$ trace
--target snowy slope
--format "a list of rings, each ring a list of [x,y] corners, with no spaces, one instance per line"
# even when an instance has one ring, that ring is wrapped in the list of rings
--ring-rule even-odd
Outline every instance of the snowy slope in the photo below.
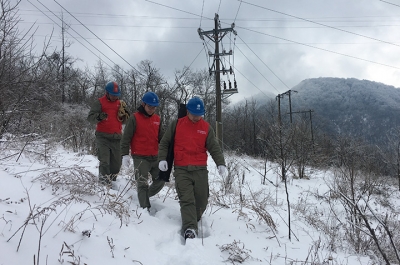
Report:
[[[55,147],[47,151],[46,160],[40,154],[44,153],[41,145],[26,148],[20,158],[18,151],[21,146],[3,148],[0,170],[1,183],[0,190],[0,264],[120,264],[169,264],[173,265],[232,264],[296,264],[313,261],[317,264],[369,264],[369,258],[341,252],[336,253],[324,248],[322,231],[315,230],[292,212],[292,226],[291,241],[288,237],[288,219],[286,197],[283,183],[277,180],[273,164],[268,164],[268,185],[261,185],[264,162],[260,160],[226,154],[229,169],[236,174],[233,185],[229,192],[225,192],[223,181],[217,174],[214,162],[209,159],[210,191],[210,204],[199,224],[201,228],[198,237],[185,244],[180,234],[180,220],[179,205],[172,181],[156,196],[151,199],[152,209],[150,214],[139,210],[136,192],[129,176],[133,169],[124,170],[118,180],[121,190],[105,192],[89,179],[97,173],[98,160],[92,156],[68,152],[61,147]],[[290,197],[293,205],[307,197],[309,205],[321,205],[314,197],[306,195],[310,191],[318,190],[322,194],[326,186],[324,179],[329,177],[329,173],[313,171],[311,180],[289,180],[288,185]],[[255,209],[259,210],[273,221],[268,224]],[[86,194],[71,194],[72,189],[85,190]],[[278,183],[278,188],[270,183]],[[39,262],[33,263],[39,256]]]

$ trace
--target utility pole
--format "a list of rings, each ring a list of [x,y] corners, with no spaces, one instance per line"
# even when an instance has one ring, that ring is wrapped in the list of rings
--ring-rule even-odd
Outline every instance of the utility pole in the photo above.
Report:
[[[219,48],[219,44],[222,39],[227,33],[232,32],[236,35],[236,31],[234,29],[234,23],[228,28],[223,29],[219,28],[219,18],[218,14],[215,14],[214,23],[214,29],[209,31],[203,31],[200,27],[198,30],[198,34],[203,41],[205,36],[215,43],[215,53],[213,54],[209,52],[209,56],[214,58],[213,65],[209,68],[210,74],[215,73],[216,91],[216,133],[217,139],[222,150],[223,149],[222,128],[222,118],[221,95],[221,90],[220,73],[232,72],[232,69],[228,70],[220,69],[220,56],[232,55],[232,49],[228,53],[224,51],[220,54]]]
[[[63,16],[62,14],[62,79],[61,83],[62,89],[62,103],[66,102],[65,101],[65,38],[64,40],[65,32],[65,26]]]
[[[276,98],[278,101],[278,118],[279,126],[283,125],[282,124],[281,115],[281,98],[283,98],[283,94],[278,94],[276,97]]]
[[[279,146],[281,158],[281,168],[282,180],[285,180],[286,182],[286,177],[285,166],[283,150],[283,143],[282,139],[283,137],[282,128],[281,109],[281,98],[283,98],[284,94],[278,94],[276,98],[278,99],[278,113],[279,139]]]
[[[284,95],[288,95],[289,97],[289,101],[290,117],[290,123],[292,123],[292,113],[291,98],[291,92],[293,92],[297,93],[298,92],[293,90],[289,90],[284,93],[282,94]]]

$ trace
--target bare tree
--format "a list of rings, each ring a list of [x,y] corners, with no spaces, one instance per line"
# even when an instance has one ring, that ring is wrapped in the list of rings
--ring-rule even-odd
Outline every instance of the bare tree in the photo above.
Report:
[[[339,138],[336,149],[337,161],[334,179],[329,185],[330,189],[330,198],[331,210],[336,220],[340,225],[344,238],[357,253],[367,253],[371,251],[386,265],[400,262],[398,251],[400,241],[398,215],[390,205],[386,203],[387,212],[376,212],[371,205],[384,198],[389,196],[388,191],[389,191],[390,179],[378,176],[371,168],[371,165],[376,165],[372,161],[376,160],[374,153],[370,150],[369,146],[357,140],[346,138]],[[342,206],[343,210],[338,210],[338,205]],[[378,200],[378,195],[383,198]]]

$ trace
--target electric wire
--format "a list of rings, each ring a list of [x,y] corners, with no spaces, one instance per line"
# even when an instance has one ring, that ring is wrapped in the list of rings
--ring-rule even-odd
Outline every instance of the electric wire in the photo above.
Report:
[[[308,22],[317,24],[326,27],[335,29],[337,28],[331,26],[316,22],[307,19],[294,16],[270,9],[264,7],[249,3],[245,1],[241,0],[241,2],[261,8],[269,10],[273,12],[281,13],[281,14],[285,15]],[[163,6],[172,9],[189,14],[196,16],[200,16],[199,15],[180,9],[165,5],[153,1],[147,0],[144,1],[150,2],[154,4]],[[347,33],[356,35],[367,38],[384,43],[389,44],[400,47],[400,45],[394,43],[388,42],[381,40],[361,35],[362,34],[353,33],[349,31],[346,31],[342,30]],[[247,30],[249,30],[246,28],[242,28]],[[341,55],[343,54],[337,53],[335,53]],[[344,55],[348,57],[350,56],[346,55]],[[210,19],[211,21],[211,18],[207,18]],[[339,29],[337,29],[337,30],[341,30]],[[267,35],[270,36],[272,35]],[[373,61],[368,61],[371,62]]]
[[[201,28],[202,19],[203,15],[204,5],[205,0],[203,0],[202,7],[202,9],[200,19],[200,23],[199,27]]]
[[[266,95],[263,90],[262,90],[256,85],[245,75],[236,67],[233,69],[236,71],[244,78],[252,85],[258,90],[265,95]]]
[[[76,20],[90,32],[99,40],[104,44],[112,51],[118,56],[133,69],[137,72],[139,73],[139,71],[124,58],[111,47],[105,42],[100,38],[92,31],[78,19],[73,15],[66,9],[60,4],[55,0],[53,1],[55,2],[64,10]]]
[[[312,48],[339,55],[354,59],[372,63],[375,64],[387,67],[396,69],[400,69],[399,67],[392,66],[387,64],[376,62],[366,59],[361,58],[354,56],[341,53],[317,47],[307,44],[294,41],[279,37],[275,36],[265,33],[253,30],[247,28],[235,26],[239,28],[252,32],[268,36],[279,39],[284,40],[288,42],[294,43]],[[145,0],[145,1],[158,5],[175,10],[185,13],[190,14],[195,16],[199,16],[199,15],[183,10],[169,6],[158,3],[153,1],[147,0]],[[400,46],[400,45],[394,44],[396,46]],[[241,2],[248,3],[244,1],[243,1]],[[211,21],[211,18],[207,18],[210,19]],[[320,24],[323,25],[325,24]],[[383,42],[385,41],[380,41]]]
[[[237,11],[233,22],[234,24],[236,20],[240,9],[241,7],[242,1],[240,0],[240,3]]]
[[[389,2],[381,0],[379,1],[392,5],[400,7],[400,5],[399,5]]]
[[[159,3],[149,0],[146,0],[144,1],[148,2],[158,5],[171,9],[185,13],[198,17],[202,17],[200,15],[193,13],[180,9],[173,7],[169,6]],[[207,18],[209,19],[211,20],[211,18]],[[208,17],[204,17],[206,18]]]
[[[190,44],[197,44],[204,43],[201,41],[185,41],[163,40],[155,40],[133,39],[129,39],[107,38],[103,38],[103,40],[116,41],[138,42],[159,43],[167,43]],[[360,42],[338,42],[334,43],[322,42],[316,43],[318,42],[314,42],[310,43],[305,43],[303,44],[314,45],[365,45],[376,44],[376,42],[371,43],[367,42],[368,43]],[[297,43],[281,42],[247,42],[247,44],[256,45],[298,45]],[[81,37],[75,36],[75,38],[81,39],[85,39],[89,40],[93,39],[97,39],[98,38],[85,37]],[[35,37],[47,37],[47,35],[43,35],[35,34]],[[236,44],[243,44],[245,43],[239,42]],[[52,39],[57,40],[57,36]],[[23,34],[19,34],[20,36],[25,35]],[[49,24],[53,24],[55,23],[51,23]],[[39,24],[41,23],[36,23]]]
[[[283,84],[289,89],[290,89],[288,85],[281,79],[276,75],[274,71],[261,59],[250,47],[239,35],[238,37],[247,47],[264,65],[268,68],[268,71],[269,69],[274,76],[275,74],[275,77],[277,77],[279,81]]]
[[[188,70],[189,72],[189,70],[191,66],[195,61],[203,50],[205,48],[203,47],[202,47],[195,57],[189,65],[185,70],[180,76],[178,79],[178,81],[185,75]],[[174,87],[172,90],[173,90],[176,88]]]
[[[379,65],[387,67],[396,69],[400,69],[400,67],[393,66],[386,64],[373,61],[366,59],[361,58],[354,56],[333,51],[327,49],[321,48],[307,44],[291,40],[285,38],[279,37],[265,33],[253,30],[246,28],[240,27],[236,27],[238,28],[246,30],[252,32],[260,34],[274,38],[282,40],[289,42],[295,43],[300,45],[312,48],[331,53],[347,57],[363,61]],[[396,45],[396,46],[400,46],[400,45]]]
[[[73,14],[77,14],[77,16],[81,15],[84,17],[96,16],[105,17],[127,17],[131,18],[152,19],[165,19],[172,20],[170,19],[183,20],[197,20],[197,18],[174,17],[160,16],[151,16],[129,15],[123,15],[119,14],[115,15],[114,14],[94,13],[72,12]],[[371,18],[394,18],[398,19],[398,16],[346,16],[342,17],[314,17],[306,18],[312,20],[321,19],[327,22],[370,22],[370,20],[333,20],[327,21],[327,19],[348,19]],[[298,19],[276,18],[242,18],[236,20],[241,21],[283,21],[287,22],[294,21],[298,22]],[[24,9],[20,9],[20,11],[35,12],[41,12],[36,10]],[[47,11],[43,11],[46,13]],[[388,3],[390,2],[385,2]]]
[[[282,12],[265,7],[247,2],[243,0],[241,0],[243,3],[257,7],[263,9],[280,14],[291,17],[308,22],[319,25],[329,28],[344,32],[350,34],[373,40],[391,45],[397,46],[400,47],[400,45],[386,41],[375,38],[360,34],[352,32],[335,27],[331,26],[321,23],[317,22],[307,19],[292,15]]]
[[[108,24],[86,24],[87,26],[98,27],[107,27],[130,28],[148,28],[179,29],[189,29],[191,30],[198,28],[194,26],[173,26],[151,25],[130,25]],[[246,28],[255,29],[326,29],[322,26],[250,26]],[[400,27],[400,23],[399,25],[374,25],[368,26],[364,25],[342,26],[336,26],[342,28],[367,28],[390,27]],[[25,21],[21,21],[18,23],[25,24],[31,24],[34,22]],[[53,23],[45,22],[38,23],[39,24],[43,25],[50,24],[50,25]],[[68,23],[72,26],[81,25],[77,23]],[[391,42],[394,43],[396,42]]]
[[[250,60],[241,50],[238,46],[237,48],[241,53],[248,61],[254,68],[268,83],[279,93],[278,89],[263,75],[260,71]]]
[[[236,35],[235,35],[233,44],[232,55],[233,55],[232,58],[232,66],[234,69],[235,65],[235,55],[236,39]],[[236,81],[235,71],[234,74],[234,80]]]
[[[206,58],[207,63],[210,70],[210,57],[208,52],[209,50],[207,47],[207,44],[204,39],[203,42],[203,46]],[[207,49],[206,51],[206,47]]]
[[[189,69],[191,66],[195,61],[203,50],[204,48],[203,46],[202,49],[201,48],[199,52],[193,60],[188,67]]]
[[[67,33],[84,47],[97,57],[99,56],[94,53],[94,52],[81,42],[77,39],[71,34],[67,32]],[[115,64],[112,60],[98,49],[93,45],[89,42],[87,41],[89,44],[99,52],[106,58]],[[61,26],[51,18],[44,13],[43,14],[45,15],[51,20],[55,23],[54,24],[62,28],[62,26]],[[114,69],[110,65],[99,57],[99,59],[112,69]],[[33,4],[30,0],[27,0],[29,3],[40,11],[42,10],[40,9]],[[82,38],[85,39],[77,32],[72,28],[71,29]],[[49,9],[38,0],[38,2],[51,12]],[[63,20],[53,13],[53,15],[62,21]]]
[[[220,0],[219,3],[219,5],[217,10],[217,14],[219,14],[219,12],[222,0]]]

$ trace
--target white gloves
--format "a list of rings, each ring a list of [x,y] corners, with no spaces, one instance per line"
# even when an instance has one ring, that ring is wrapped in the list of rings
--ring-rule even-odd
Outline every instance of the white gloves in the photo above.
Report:
[[[126,168],[128,168],[130,165],[130,156],[128,155],[124,155],[122,158],[122,166]]]
[[[218,168],[219,175],[222,177],[225,177],[227,173],[227,170],[225,166],[224,165],[220,165],[216,168]]]
[[[168,169],[168,164],[166,160],[163,160],[159,162],[159,169],[162,171],[167,171]]]

